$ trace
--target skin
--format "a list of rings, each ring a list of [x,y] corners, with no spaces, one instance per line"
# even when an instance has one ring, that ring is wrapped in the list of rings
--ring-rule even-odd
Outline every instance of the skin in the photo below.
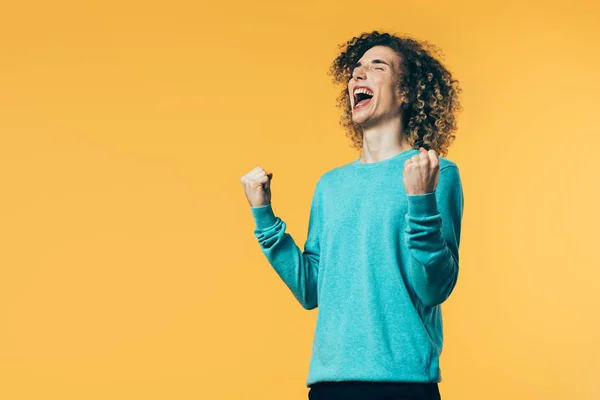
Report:
[[[248,202],[251,207],[259,207],[268,205],[271,201],[271,191],[270,186],[273,173],[267,171],[261,167],[258,166],[253,169],[241,177],[241,182]]]
[[[403,173],[403,178],[405,189],[408,195],[421,195],[434,192],[438,184],[440,171],[439,164],[439,157],[433,149],[428,151],[420,146],[420,154],[412,157],[405,162]]]
[[[401,55],[387,46],[374,46],[364,53],[353,70],[352,76],[348,83],[348,89],[351,102],[353,122],[361,126],[363,133],[363,150],[359,162],[368,163],[385,160],[411,148],[401,130],[402,123],[401,106],[406,100],[396,90],[396,83],[400,77],[401,71]],[[437,153],[433,150],[426,151],[422,146],[419,154],[406,161],[403,173],[403,179],[407,195],[418,195],[433,192],[436,188],[439,177],[439,159]],[[358,86],[368,86],[375,94],[368,105],[355,110],[354,88]]]

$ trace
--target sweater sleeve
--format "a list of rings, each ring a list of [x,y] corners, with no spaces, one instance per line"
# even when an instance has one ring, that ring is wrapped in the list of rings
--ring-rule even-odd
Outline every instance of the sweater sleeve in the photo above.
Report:
[[[458,249],[460,240],[461,224],[464,207],[464,199],[458,167],[454,164],[446,166],[441,169],[437,187],[434,192],[421,195],[408,195],[408,212],[406,218],[405,240],[410,253],[410,260],[409,273],[411,282],[417,295],[424,306],[433,307],[442,303],[449,297],[456,283],[458,275],[459,259]]]
[[[291,235],[286,232],[286,223],[280,218],[275,216],[271,204],[260,207],[251,207],[251,211],[256,224],[254,235],[257,239],[263,253],[277,273],[291,291],[302,307],[308,310],[318,307],[317,292],[317,283],[320,254],[320,245],[319,241],[321,221],[321,211],[319,187],[317,182],[313,195],[309,218],[308,232],[303,251],[298,247]]]

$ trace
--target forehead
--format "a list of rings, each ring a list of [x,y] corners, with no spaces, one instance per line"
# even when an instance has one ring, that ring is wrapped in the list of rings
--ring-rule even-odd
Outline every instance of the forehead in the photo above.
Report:
[[[378,45],[367,50],[360,59],[359,61],[369,61],[376,58],[381,59],[389,63],[395,68],[400,64],[400,55],[394,50],[386,46]]]

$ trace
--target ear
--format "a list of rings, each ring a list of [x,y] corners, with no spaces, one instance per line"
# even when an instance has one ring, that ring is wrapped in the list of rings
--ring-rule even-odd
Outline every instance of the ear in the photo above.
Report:
[[[398,106],[402,106],[405,103],[407,103],[407,99],[404,93],[403,94],[398,86],[396,89],[396,93]]]
[[[406,98],[403,96],[399,96],[397,102],[397,106],[400,108],[402,108],[404,104],[408,103],[407,102]]]

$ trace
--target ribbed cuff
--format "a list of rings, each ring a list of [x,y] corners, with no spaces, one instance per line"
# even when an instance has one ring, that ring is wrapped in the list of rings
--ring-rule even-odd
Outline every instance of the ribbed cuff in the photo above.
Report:
[[[276,221],[276,217],[274,214],[271,203],[264,206],[254,207],[250,207],[257,228],[267,228],[274,225]]]
[[[424,217],[436,215],[439,213],[437,206],[437,202],[435,192],[419,195],[408,195],[408,215],[416,217]]]

